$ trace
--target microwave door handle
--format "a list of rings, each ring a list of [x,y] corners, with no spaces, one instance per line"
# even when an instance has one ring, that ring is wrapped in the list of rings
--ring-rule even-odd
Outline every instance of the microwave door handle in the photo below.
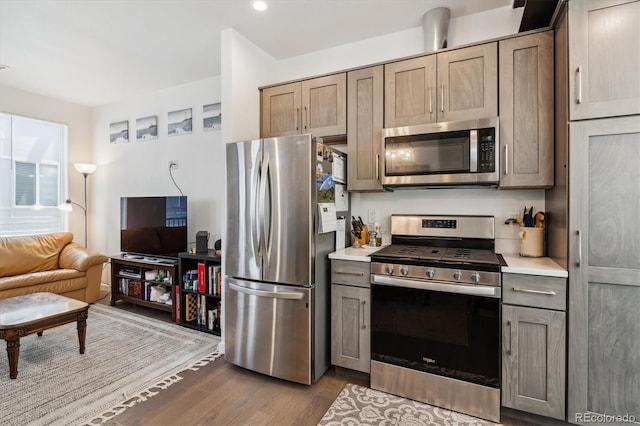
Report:
[[[470,172],[475,173],[478,171],[478,162],[477,164],[478,156],[478,130],[470,130],[470,161],[469,168]]]

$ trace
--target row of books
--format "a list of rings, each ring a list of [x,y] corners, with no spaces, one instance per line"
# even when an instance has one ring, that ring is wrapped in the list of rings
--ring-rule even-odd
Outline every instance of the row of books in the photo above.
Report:
[[[211,295],[218,296],[221,294],[221,285],[222,281],[221,272],[221,267],[218,265],[211,265],[207,267],[204,262],[200,262],[197,269],[190,270],[186,271],[183,277],[183,289],[203,293],[207,293]]]
[[[144,282],[137,280],[126,278],[119,278],[119,293],[125,295],[133,297],[147,301],[158,302],[158,303],[171,304],[171,298],[166,296],[162,297],[169,289],[160,283],[156,284],[151,282]]]
[[[176,285],[176,323],[181,324],[182,320],[180,299],[184,297],[184,322],[200,326],[205,326],[209,330],[220,329],[221,322],[221,302],[209,298],[202,294],[186,293],[182,293]]]

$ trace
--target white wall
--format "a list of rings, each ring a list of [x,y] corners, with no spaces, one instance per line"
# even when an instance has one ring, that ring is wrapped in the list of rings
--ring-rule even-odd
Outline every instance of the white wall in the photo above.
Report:
[[[0,87],[0,111],[4,112],[68,125],[68,165],[68,194],[63,194],[63,197],[67,197],[82,204],[84,196],[84,184],[82,175],[73,168],[72,164],[78,162],[91,162],[93,158],[91,140],[91,108],[7,87]],[[75,209],[72,213],[68,214],[69,229],[74,235],[74,240],[84,245],[84,215],[80,209]],[[92,177],[88,179],[88,198],[93,193]],[[91,230],[88,231],[91,237]]]
[[[188,241],[195,246],[195,233],[200,230],[210,231],[209,247],[213,247],[215,240],[221,237],[224,194],[224,161],[220,131],[203,131],[203,105],[220,102],[220,77],[213,77],[183,85],[169,88],[122,102],[96,107],[93,112],[93,154],[99,169],[94,173],[91,224],[93,248],[108,255],[120,253],[120,196],[151,196],[180,195],[169,174],[168,163],[172,159],[178,162],[178,167],[172,171],[177,184],[188,198]],[[192,107],[193,129],[190,135],[167,136],[167,116],[169,112]],[[135,119],[156,114],[158,126],[158,140],[135,141]],[[109,124],[128,119],[130,143],[109,143]],[[225,123],[223,114],[223,128]]]
[[[278,62],[275,77],[270,83],[275,83],[315,76],[316,75],[360,67],[376,63],[394,60],[408,56],[420,54],[425,51],[424,32],[422,26],[411,29],[344,45],[284,60]],[[510,5],[484,12],[451,19],[448,34],[448,47],[453,47],[473,43],[517,33],[524,8],[513,9]]]
[[[223,107],[223,116],[228,116],[232,118],[223,125],[223,139],[225,143],[259,138],[260,118],[260,94],[258,88],[273,80],[275,74],[274,70],[277,64],[276,60],[259,48],[240,33],[232,29],[222,31],[221,38],[222,65],[221,80]]]

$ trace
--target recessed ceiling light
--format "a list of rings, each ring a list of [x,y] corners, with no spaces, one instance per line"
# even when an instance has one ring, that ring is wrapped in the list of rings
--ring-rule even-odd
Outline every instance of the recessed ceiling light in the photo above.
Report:
[[[262,1],[254,1],[253,4],[253,8],[257,11],[264,11],[267,9],[267,5],[266,2]]]

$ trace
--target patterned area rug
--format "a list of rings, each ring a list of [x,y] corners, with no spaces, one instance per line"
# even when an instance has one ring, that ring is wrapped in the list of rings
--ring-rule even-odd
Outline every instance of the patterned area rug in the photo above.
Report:
[[[17,380],[9,380],[7,354],[0,354],[0,425],[99,424],[122,412],[126,408],[146,399],[181,379],[178,373],[187,369],[195,369],[217,358],[218,337],[99,304],[92,304],[88,311],[85,354],[79,355],[77,332],[75,323],[45,331],[43,336],[30,335],[21,339]]]
[[[409,426],[474,426],[497,425],[491,422],[441,408],[436,407],[353,384],[347,384],[318,424],[318,426],[339,426],[373,425],[386,426],[396,425]]]

